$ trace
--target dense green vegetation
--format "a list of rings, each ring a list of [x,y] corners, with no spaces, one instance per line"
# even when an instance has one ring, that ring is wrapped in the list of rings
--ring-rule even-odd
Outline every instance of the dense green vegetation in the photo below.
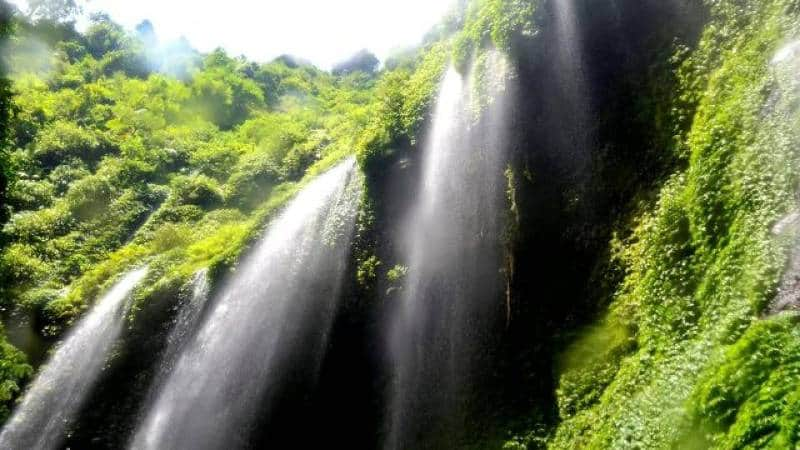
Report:
[[[11,55],[15,82],[17,117],[11,130],[13,147],[10,157],[16,175],[6,205],[11,217],[3,231],[2,286],[5,306],[18,305],[40,311],[51,333],[73,320],[108,280],[134,262],[153,256],[153,281],[165,276],[163,283],[184,279],[199,268],[231,261],[269,212],[294,192],[307,170],[313,174],[353,151],[357,134],[369,117],[373,78],[358,72],[338,79],[311,66],[289,67],[283,59],[260,65],[219,52],[187,58],[185,67],[169,68],[187,75],[182,79],[157,71],[139,36],[129,35],[107,17],[98,15],[84,35],[75,32],[70,23],[20,22]]]
[[[197,270],[209,267],[212,280],[219,280],[260,232],[264,223],[310,179],[343,158],[355,156],[366,176],[366,190],[355,242],[352,294],[359,314],[395,289],[408,270],[400,261],[384,260],[381,240],[392,226],[383,184],[399,156],[413,155],[423,137],[439,80],[450,62],[462,72],[472,63],[481,67],[486,49],[499,48],[520,66],[538,58],[555,58],[546,51],[523,53],[542,36],[540,27],[555,27],[545,1],[472,0],[428,34],[422,46],[378,65],[373,55],[363,51],[329,73],[286,56],[261,65],[219,50],[202,56],[184,42],[152,51],[154,31],[148,23],[129,33],[105,15],[97,15],[83,34],[74,29],[75,2],[43,2],[26,18],[0,4],[0,35],[10,35],[6,77],[0,80],[0,220],[0,306],[7,311],[33,313],[38,334],[59,337],[118,275],[146,260],[151,267],[146,284],[136,292],[131,325],[154,298],[176,297]],[[800,35],[800,4],[795,0],[696,0],[710,10],[697,45],[672,47],[656,68],[674,67],[675,89],[632,102],[653,115],[651,149],[642,149],[642,168],[625,192],[613,207],[613,236],[589,264],[596,293],[559,317],[570,330],[524,318],[525,339],[551,329],[559,346],[535,354],[548,360],[524,366],[533,376],[554,382],[549,396],[540,394],[528,417],[502,417],[509,425],[476,447],[537,448],[793,448],[800,444],[800,332],[796,313],[770,310],[799,230],[775,230],[775,224],[797,209],[800,127],[796,68],[774,58],[778,50]],[[536,182],[545,175],[512,157],[507,170],[510,215],[563,214],[568,227],[580,228],[573,200],[527,212],[519,184],[548,191]],[[33,371],[23,355],[3,338],[0,342],[0,420],[4,419]],[[629,179],[583,179],[583,173],[556,187],[575,197],[588,190],[613,191]],[[516,241],[541,232],[513,223],[504,237],[513,253]],[[591,148],[594,168],[619,164],[612,150]],[[516,153],[547,154],[547,143],[513,142]],[[522,291],[513,300],[534,303],[541,300]],[[660,81],[659,73],[635,94],[642,94]],[[517,267],[515,278],[534,276]],[[657,170],[647,165],[654,154]]]
[[[210,267],[213,280],[227,270],[259,233],[264,222],[312,177],[344,157],[357,153],[365,167],[371,152],[389,152],[392,141],[412,137],[422,121],[447,60],[450,30],[428,40],[423,50],[398,56],[387,65],[393,68],[378,74],[372,54],[358,54],[332,75],[287,55],[265,65],[230,56],[220,50],[201,56],[182,41],[153,51],[154,31],[147,21],[131,34],[105,15],[94,15],[85,33],[75,31],[76,2],[37,2],[28,16],[7,14],[16,29],[7,54],[13,82],[15,118],[8,130],[7,170],[14,176],[2,211],[9,217],[0,237],[0,300],[5,310],[34,314],[37,333],[57,337],[124,271],[147,260],[150,278],[136,294],[136,312],[154,298],[175,296],[197,270]],[[31,374],[22,354],[6,344],[8,371],[3,399],[11,402],[19,393],[18,384]]]
[[[4,420],[9,416],[15,400],[20,394],[22,385],[31,375],[34,370],[28,365],[24,354],[9,343],[4,332],[0,339],[0,394],[0,420]],[[0,61],[0,207],[6,203],[8,186],[14,175],[14,171],[11,163],[9,127],[12,114],[12,98],[11,81],[7,78],[8,66]],[[6,3],[0,3],[0,42],[7,43],[14,27],[11,8]],[[7,218],[6,211],[0,211],[0,224],[4,223]],[[1,325],[0,331],[4,331]]]
[[[555,448],[789,448],[798,444],[797,329],[792,315],[768,317],[767,306],[775,292],[786,258],[786,239],[772,236],[771,227],[796,207],[798,116],[793,106],[797,93],[771,61],[778,48],[796,36],[800,20],[797,2],[775,0],[759,2],[720,1],[711,3],[712,16],[699,45],[682,67],[682,99],[697,106],[684,112],[692,117],[690,130],[676,137],[678,156],[686,160],[686,169],[676,172],[666,183],[655,206],[636,216],[631,234],[620,233],[612,244],[615,258],[626,274],[606,317],[568,350],[558,392],[559,410],[562,421],[551,443]]]

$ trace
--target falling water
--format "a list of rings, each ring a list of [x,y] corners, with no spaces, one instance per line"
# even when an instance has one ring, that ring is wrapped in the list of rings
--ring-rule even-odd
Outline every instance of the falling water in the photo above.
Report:
[[[167,340],[167,345],[162,358],[162,367],[159,376],[164,379],[171,370],[172,366],[177,359],[182,349],[188,341],[189,337],[196,329],[209,296],[209,287],[208,272],[206,268],[197,272],[194,277],[191,284],[191,296],[187,297],[183,304],[179,305],[179,310],[172,329]]]
[[[787,44],[778,50],[771,61],[771,66],[775,81],[773,91],[763,112],[764,129],[768,138],[776,140],[768,145],[774,148],[784,147],[796,152],[800,146],[800,67],[800,39]],[[800,311],[800,200],[794,210],[772,227],[775,235],[788,235],[794,238],[795,243],[790,253],[788,264],[776,296],[769,308],[769,312],[774,314],[784,311]]]
[[[467,80],[452,68],[444,76],[435,108],[431,132],[425,145],[421,188],[415,208],[408,220],[405,259],[408,270],[398,311],[393,320],[390,345],[394,362],[394,376],[386,448],[426,448],[455,447],[467,419],[481,359],[489,345],[492,325],[504,314],[502,267],[502,238],[504,223],[504,169],[506,162],[506,88],[511,76],[507,60],[498,52],[492,52],[475,62]]]
[[[171,330],[167,338],[166,347],[161,358],[161,362],[144,404],[147,406],[154,401],[161,388],[168,378],[181,352],[197,329],[209,296],[209,290],[208,269],[202,269],[196,273],[191,283],[191,294],[178,304],[178,310]],[[142,410],[142,415],[148,412]]]
[[[560,83],[561,95],[564,101],[563,107],[567,109],[571,117],[569,121],[563,124],[563,132],[571,141],[572,152],[579,155],[586,151],[588,145],[589,115],[587,100],[589,96],[583,58],[582,37],[580,33],[580,25],[576,14],[574,0],[554,0],[552,8],[555,15],[555,28],[557,41],[554,46],[557,54],[556,63]]]
[[[132,441],[133,449],[157,449],[190,448],[195,450],[244,447],[248,445],[255,418],[269,412],[270,398],[282,384],[296,381],[286,379],[297,374],[298,364],[312,377],[318,369],[332,320],[346,260],[360,194],[360,183],[352,160],[348,160],[312,181],[267,228],[263,238],[220,290],[198,332],[185,347]]]
[[[64,433],[100,375],[112,346],[122,330],[129,294],[146,274],[146,269],[142,268],[129,273],[116,283],[111,290],[99,299],[95,307],[75,325],[74,329],[57,349],[33,383],[13,416],[0,434],[0,449],[56,449],[64,439]]]
[[[577,22],[577,18],[575,14],[573,0],[554,0],[553,5],[555,16],[555,23],[559,40],[559,45],[558,50],[565,62],[564,66],[571,66],[575,72],[580,72],[581,68],[582,53],[580,43],[579,27]]]

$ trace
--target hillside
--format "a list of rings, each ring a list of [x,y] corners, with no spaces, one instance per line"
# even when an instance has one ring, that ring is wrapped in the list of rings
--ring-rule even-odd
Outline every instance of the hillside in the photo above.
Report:
[[[798,170],[800,166],[800,4],[795,0],[530,0],[471,0],[460,5],[415,48],[382,62],[363,51],[329,72],[289,55],[262,64],[218,50],[202,55],[185,42],[156,47],[152,24],[127,31],[106,15],[95,15],[84,32],[63,16],[28,17],[3,4],[7,81],[0,85],[4,184],[0,241],[0,302],[4,330],[0,345],[0,419],[6,421],[0,444],[22,446],[26,388],[33,399],[38,380],[53,376],[55,385],[85,378],[44,448],[234,448],[344,446],[348,448],[793,448],[800,445],[800,329],[798,325]],[[94,321],[120,329],[82,341],[85,356],[62,357],[137,268],[147,269],[117,300],[121,309]],[[83,375],[51,369],[74,358]]]

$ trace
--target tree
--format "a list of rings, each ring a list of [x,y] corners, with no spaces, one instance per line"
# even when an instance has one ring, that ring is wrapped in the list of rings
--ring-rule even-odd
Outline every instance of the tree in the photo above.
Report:
[[[97,13],[92,15],[90,19],[92,24],[87,30],[85,36],[87,43],[87,47],[91,55],[97,59],[102,58],[105,54],[123,49],[128,38],[123,28],[112,21],[108,15],[103,13]]]
[[[56,22],[66,22],[74,20],[76,16],[82,12],[82,8],[76,0],[29,0],[28,18],[35,22],[45,20]]]
[[[153,49],[157,47],[159,43],[154,27],[149,20],[144,20],[135,27],[136,33],[137,36],[148,49]]]
[[[103,72],[107,75],[111,75],[117,72],[123,72],[128,75],[142,78],[147,76],[150,72],[147,56],[142,42],[126,32],[122,26],[112,21],[106,13],[97,13],[92,15],[90,19],[92,23],[85,33],[86,44],[88,52],[99,61]]]
[[[6,77],[7,70],[4,61],[0,61],[0,224],[4,223],[6,218],[6,199],[8,184],[13,175],[10,161],[9,148],[9,140],[10,136],[8,134],[12,109],[12,97],[11,82]],[[13,30],[13,8],[7,3],[0,0],[0,40],[5,48],[5,42],[11,34]]]
[[[304,66],[309,66],[313,64],[310,61],[293,55],[288,54],[284,54],[275,58],[272,62],[278,62],[282,63],[287,67],[293,69],[298,68]]]
[[[252,80],[245,77],[238,69],[238,62],[226,55],[223,50],[217,49],[205,58],[203,70],[196,73],[191,85],[192,92],[195,98],[194,107],[214,123],[223,129],[230,129],[244,121],[248,116],[251,109],[264,103],[264,95],[261,88]]]
[[[372,76],[377,69],[379,64],[379,61],[375,55],[365,49],[360,51],[348,59],[334,66],[332,73],[337,76],[341,76],[356,72],[362,72]]]

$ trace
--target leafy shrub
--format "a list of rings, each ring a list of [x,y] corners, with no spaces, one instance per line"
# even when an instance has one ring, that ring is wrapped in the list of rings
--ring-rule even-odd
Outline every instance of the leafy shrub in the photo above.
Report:
[[[25,355],[10,344],[9,344],[4,337],[0,339],[0,380],[4,380],[0,384],[0,421],[4,421],[9,417],[16,398],[21,394],[23,386],[33,373],[33,369],[26,361]]]
[[[374,254],[361,260],[358,266],[356,276],[358,282],[363,286],[367,286],[371,284],[373,280],[375,280],[377,276],[377,268],[381,265],[381,261]]]
[[[5,248],[0,259],[0,275],[3,287],[20,286],[25,286],[35,282],[41,279],[48,273],[49,267],[37,255],[35,251],[30,245],[20,244],[14,244]]]
[[[221,187],[217,181],[204,175],[193,175],[191,176],[177,176],[172,180],[171,185],[172,190],[175,201],[180,205],[194,205],[202,207],[204,209],[212,209],[224,203],[224,196]]]
[[[15,214],[11,219],[4,229],[4,233],[16,240],[22,242],[41,242],[66,233],[73,222],[73,218],[68,210],[60,204],[50,208],[34,211],[27,211]]]
[[[83,164],[76,160],[72,160],[59,165],[52,170],[48,176],[48,178],[52,184],[54,189],[54,194],[63,195],[75,181],[79,180],[89,175],[90,173]],[[42,202],[42,204],[46,204],[46,202]]]
[[[8,201],[10,205],[19,210],[33,209],[43,206],[49,206],[52,202],[55,196],[56,190],[53,184],[46,180],[39,180],[22,179],[15,181],[10,191]]]
[[[83,220],[89,219],[104,213],[113,196],[116,194],[116,187],[113,178],[102,173],[98,173],[83,178],[72,184],[65,197],[68,206],[71,213],[76,217]]]
[[[151,242],[151,246],[156,253],[163,253],[178,247],[186,246],[191,240],[192,232],[192,228],[184,224],[165,223],[154,232]]]
[[[226,184],[226,196],[231,204],[247,209],[251,208],[265,200],[269,194],[271,188],[283,181],[294,178],[305,171],[312,161],[316,160],[319,156],[313,141],[300,144],[295,144],[292,148],[284,150],[267,147],[262,147],[257,150],[242,156],[235,167],[234,173],[228,180]],[[273,134],[270,139],[274,138]]]
[[[114,150],[111,146],[95,133],[71,122],[63,121],[57,121],[43,129],[38,135],[33,147],[32,156],[46,168],[53,168],[65,161],[74,158],[87,162],[96,162],[104,155]]]
[[[408,267],[401,265],[396,265],[386,272],[386,277],[389,282],[394,283],[401,281],[405,278],[408,272]]]
[[[221,128],[230,129],[247,119],[251,110],[264,102],[264,94],[256,83],[244,77],[235,70],[235,63],[219,51],[207,57],[204,70],[195,74],[191,85],[193,96],[191,106]]]

